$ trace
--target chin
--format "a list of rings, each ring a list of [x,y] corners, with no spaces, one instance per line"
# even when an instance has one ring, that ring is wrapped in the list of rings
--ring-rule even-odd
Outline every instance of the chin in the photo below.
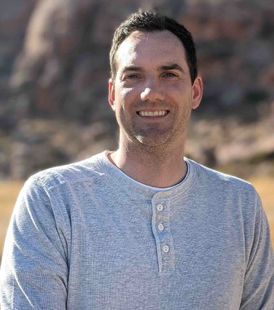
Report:
[[[136,135],[136,140],[141,144],[144,146],[153,148],[158,147],[166,146],[169,144],[169,140],[170,140],[168,136],[144,136],[138,135],[137,137]]]

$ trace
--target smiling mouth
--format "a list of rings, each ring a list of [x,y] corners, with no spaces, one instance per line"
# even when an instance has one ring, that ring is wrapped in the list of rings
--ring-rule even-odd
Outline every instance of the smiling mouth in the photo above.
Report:
[[[168,110],[158,110],[154,111],[137,111],[137,114],[142,117],[162,117],[166,116],[169,112]]]

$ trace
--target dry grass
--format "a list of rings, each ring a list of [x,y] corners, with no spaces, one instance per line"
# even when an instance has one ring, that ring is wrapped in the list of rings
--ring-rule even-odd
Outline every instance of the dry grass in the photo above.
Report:
[[[0,256],[2,253],[3,244],[4,240],[6,231],[8,224],[13,208],[18,193],[22,186],[22,182],[0,182]]]
[[[0,258],[2,251],[3,243],[6,231],[11,213],[17,196],[19,191],[23,184],[19,182],[0,182],[0,236]],[[261,196],[266,213],[270,224],[271,231],[272,242],[274,246],[274,178],[266,177],[260,177],[251,180],[251,181]]]
[[[268,220],[270,225],[271,233],[271,237],[273,246],[274,248],[274,177],[261,177],[259,178],[255,178],[250,180],[262,198],[263,206],[267,215]]]

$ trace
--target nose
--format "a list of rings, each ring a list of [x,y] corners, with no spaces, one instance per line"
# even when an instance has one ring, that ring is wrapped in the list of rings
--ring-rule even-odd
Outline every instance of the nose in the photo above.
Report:
[[[163,93],[161,87],[155,82],[149,81],[151,82],[147,83],[146,84],[141,92],[140,97],[142,101],[152,101],[152,102],[156,101],[160,101],[164,99]]]

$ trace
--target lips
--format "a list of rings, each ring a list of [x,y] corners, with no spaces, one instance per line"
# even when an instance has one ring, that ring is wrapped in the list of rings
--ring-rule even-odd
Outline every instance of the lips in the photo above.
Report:
[[[141,110],[142,111],[137,111],[137,114],[142,117],[162,117],[166,116],[169,112],[168,110],[157,110],[153,111]]]

